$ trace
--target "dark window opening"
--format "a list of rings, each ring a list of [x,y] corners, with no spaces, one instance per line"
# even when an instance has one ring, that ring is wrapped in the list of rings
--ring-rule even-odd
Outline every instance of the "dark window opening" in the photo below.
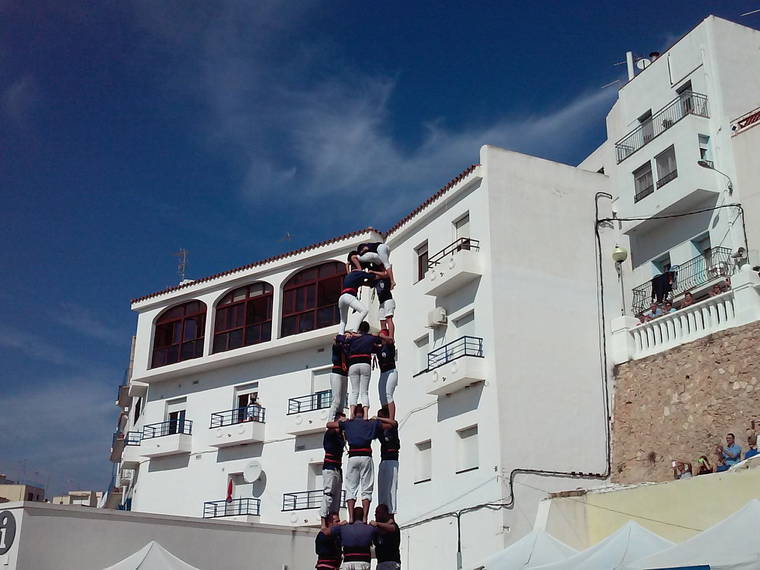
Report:
[[[235,290],[224,296],[217,306],[214,330],[213,353],[220,352],[264,342],[271,340],[273,296],[273,287],[267,283],[259,282]]]
[[[152,367],[158,367],[202,356],[203,352],[206,312],[206,305],[199,301],[192,301],[167,310],[156,320],[152,360]]]
[[[283,316],[281,326],[281,337],[310,331],[336,324],[340,321],[340,317],[337,304],[346,270],[345,265],[339,262],[330,262],[304,270],[296,274],[285,283],[283,290]]]

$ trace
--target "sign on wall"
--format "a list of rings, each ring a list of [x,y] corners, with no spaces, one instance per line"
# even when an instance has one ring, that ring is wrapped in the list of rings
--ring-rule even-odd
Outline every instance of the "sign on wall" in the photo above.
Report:
[[[732,136],[739,134],[754,126],[760,124],[760,107],[748,113],[734,121],[731,123]]]
[[[16,523],[14,515],[9,511],[0,512],[0,555],[6,554],[10,549],[14,542],[16,531]]]

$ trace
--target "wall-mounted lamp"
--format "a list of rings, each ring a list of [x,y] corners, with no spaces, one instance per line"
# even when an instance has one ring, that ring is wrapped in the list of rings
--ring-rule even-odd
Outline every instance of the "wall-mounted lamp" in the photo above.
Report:
[[[731,178],[726,174],[716,169],[712,164],[712,163],[705,160],[698,160],[697,163],[700,167],[715,171],[724,176],[728,181],[728,186],[729,194],[733,193],[733,184]]]
[[[625,262],[628,256],[628,253],[626,249],[616,245],[612,253],[612,258],[615,263],[619,264]]]
[[[626,261],[628,257],[628,251],[624,248],[616,245],[612,253],[612,258],[615,263],[621,287],[621,316],[625,316],[625,292],[623,280],[622,263]]]

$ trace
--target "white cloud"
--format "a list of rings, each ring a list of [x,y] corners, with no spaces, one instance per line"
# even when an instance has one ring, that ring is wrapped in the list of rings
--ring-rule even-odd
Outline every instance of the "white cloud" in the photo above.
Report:
[[[61,303],[57,311],[53,314],[53,318],[61,324],[85,336],[91,337],[115,346],[124,346],[129,344],[129,335],[119,329],[109,326],[100,320],[88,309],[74,303]]]
[[[9,326],[0,324],[0,347],[16,350],[34,359],[60,365],[78,365],[78,362],[65,351],[47,341],[40,336],[35,334],[26,332]]]

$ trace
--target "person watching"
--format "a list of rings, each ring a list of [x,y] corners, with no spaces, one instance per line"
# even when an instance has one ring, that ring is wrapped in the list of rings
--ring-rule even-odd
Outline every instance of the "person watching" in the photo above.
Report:
[[[748,438],[748,450],[745,452],[744,457],[745,460],[753,457],[758,454],[757,443],[757,435],[750,435]]]
[[[723,450],[723,457],[727,466],[730,467],[741,461],[741,447],[735,443],[735,437],[733,433],[728,433],[726,437],[727,446]]]

